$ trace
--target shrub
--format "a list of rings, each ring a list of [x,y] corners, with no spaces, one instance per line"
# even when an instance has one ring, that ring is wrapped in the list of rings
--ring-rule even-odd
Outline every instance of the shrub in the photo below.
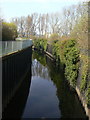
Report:
[[[16,40],[14,39],[18,36],[17,29],[16,25],[13,23],[2,22],[2,41],[11,41]]]
[[[67,41],[68,40],[62,40],[64,41],[60,41],[60,62],[63,66],[65,63],[65,56],[64,55],[65,45]]]
[[[57,40],[53,42],[52,45],[52,53],[54,57],[55,57],[57,62],[60,62],[60,45],[58,41]]]
[[[83,92],[84,92],[87,87],[87,84],[88,80],[87,82],[88,72],[88,56],[82,55],[81,56],[81,60],[83,65],[82,66],[82,75],[80,85],[80,91]]]
[[[65,67],[65,75],[71,86],[74,87],[76,86],[76,81],[78,74],[77,75],[78,71],[78,67],[79,55],[79,50],[76,45],[76,41],[74,40],[67,40],[65,43],[64,49],[63,52],[64,52],[63,55]]]
[[[43,38],[38,38],[37,40],[37,38],[33,40],[33,43],[36,48],[43,51],[45,50],[46,52],[47,44],[47,40]]]
[[[86,71],[84,67],[83,69],[82,76],[80,87],[80,91],[82,92],[85,91],[85,90],[87,86],[87,69]],[[84,70],[85,70],[85,71],[84,72]]]
[[[58,61],[61,63],[63,64],[61,65],[65,65],[65,74],[66,78],[69,82],[72,87],[75,87],[76,85],[76,80],[78,75],[79,57],[79,49],[78,49],[76,41],[72,39],[68,39],[70,40],[56,41],[54,40],[52,44],[52,49],[53,47],[52,51],[53,55],[56,59]]]

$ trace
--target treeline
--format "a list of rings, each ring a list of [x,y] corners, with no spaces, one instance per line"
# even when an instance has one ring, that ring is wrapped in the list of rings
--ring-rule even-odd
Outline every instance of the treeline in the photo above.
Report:
[[[66,8],[63,9],[62,12],[58,12],[50,14],[46,13],[48,14],[42,14],[34,13],[30,15],[29,15],[26,17],[23,16],[19,18],[13,18],[12,21],[13,22],[17,25],[19,34],[22,37],[39,36],[43,36],[50,37],[48,36],[55,33],[58,34],[60,36],[68,36],[71,32],[76,24],[78,24],[82,16],[86,15],[87,13],[87,5],[86,3],[84,4],[74,5],[70,7]]]
[[[15,40],[15,39],[18,35],[17,31],[17,27],[14,23],[2,22],[2,41],[11,41]]]

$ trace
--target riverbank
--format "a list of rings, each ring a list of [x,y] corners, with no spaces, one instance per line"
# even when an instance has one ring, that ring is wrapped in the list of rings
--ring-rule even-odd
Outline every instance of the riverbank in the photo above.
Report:
[[[77,42],[75,39],[71,39],[61,40],[63,41],[58,40],[58,41],[56,40],[51,43],[47,42],[49,41],[45,39],[42,39],[38,38],[33,41],[34,45],[35,48],[42,51],[43,52],[50,56],[52,57],[50,58],[54,58],[55,62],[59,65],[61,66],[64,71],[64,73],[67,83],[70,85],[71,89],[76,91],[78,95],[79,96],[78,92],[77,91],[76,87],[78,87],[79,90],[78,90],[83,97],[83,98],[85,101],[87,108],[88,109],[89,109],[90,103],[90,84],[89,79],[88,62],[88,56],[86,54],[82,54],[82,52],[81,52]],[[83,101],[82,99],[82,103],[83,105]],[[88,115],[88,116],[90,115],[86,112]],[[79,98],[81,101],[80,97],[81,98],[80,96]]]
[[[86,114],[89,118],[90,120],[90,110],[87,105],[85,97],[81,92],[79,87],[79,83],[77,83],[75,88],[73,88],[70,84],[71,90],[75,90],[78,96],[79,100],[80,100],[82,105],[85,110]],[[45,50],[43,50],[45,51],[39,50],[43,52],[56,62],[58,62],[54,59],[56,58],[49,52]],[[82,77],[82,73],[80,77],[80,74],[78,78],[77,77],[77,82],[80,81],[81,81]],[[79,75],[81,71],[80,68],[78,73]],[[79,79],[79,80],[78,81],[78,79]],[[67,81],[68,83],[68,80]]]
[[[80,90],[77,85],[76,86],[75,90],[81,102],[81,103],[85,110],[86,114],[89,118],[89,120],[90,120],[90,110],[87,106],[87,104],[85,100],[85,97],[81,94]],[[52,58],[55,59],[53,55],[50,53],[46,51],[43,52],[48,55]]]
[[[61,113],[62,118],[74,118],[78,119],[78,118],[82,119],[86,119],[88,117],[84,117],[84,115],[86,116],[84,108],[83,108],[75,91],[72,91],[71,87],[68,85],[66,80],[65,79],[64,72],[63,72],[61,67],[55,62],[54,58],[50,57],[50,54],[47,52],[46,54],[45,51],[40,51],[35,49],[35,51],[33,51],[34,64],[33,62],[32,66],[35,65],[34,70],[32,69],[33,72],[36,77],[35,76],[37,83],[36,85],[39,84],[40,87],[37,88],[37,92],[38,90],[43,85],[40,85],[42,83],[44,85],[45,89],[44,88],[45,92],[48,85],[45,86],[42,81],[40,82],[38,82],[38,77],[40,81],[39,74],[40,76],[40,77],[44,77],[45,81],[47,80],[45,79],[47,79],[50,83],[51,80],[57,89],[55,94],[58,98],[59,102],[58,106],[61,112],[59,114]],[[54,97],[52,100],[50,97],[50,95],[52,95],[55,93],[51,94],[47,97],[44,100],[45,100],[44,103],[43,103],[43,99],[42,102],[43,104],[45,104],[48,98],[50,101],[51,104],[52,102],[52,107],[54,103],[55,105],[55,101],[53,104]],[[44,94],[39,97],[39,99],[43,97]],[[47,75],[51,76],[49,78],[45,78],[47,77]],[[34,92],[37,86],[31,91],[33,91],[34,89]],[[47,109],[46,105],[44,109]],[[53,115],[52,115],[49,117],[53,117]],[[33,83],[32,81],[32,85],[33,87]],[[40,90],[38,91],[42,91],[44,90]],[[53,110],[55,110],[56,111],[54,107]],[[39,114],[42,115],[42,114],[43,113]],[[52,113],[51,110],[50,112]],[[40,64],[40,68],[39,66]],[[49,93],[48,91],[47,93]],[[38,94],[40,95],[40,93]],[[58,117],[54,117],[56,118]],[[49,87],[50,89],[50,86]],[[53,90],[52,91],[53,93]],[[33,110],[33,107],[32,108]],[[40,113],[40,110],[39,111]],[[55,114],[54,115],[56,116]]]

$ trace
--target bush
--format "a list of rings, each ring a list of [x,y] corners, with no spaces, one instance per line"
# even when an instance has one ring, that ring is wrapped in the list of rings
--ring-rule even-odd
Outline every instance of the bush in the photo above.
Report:
[[[72,87],[75,87],[76,85],[76,81],[78,74],[77,75],[78,71],[78,67],[79,55],[79,50],[76,45],[76,41],[74,40],[66,40],[68,41],[64,41],[63,54],[61,55],[64,55],[60,58],[63,58],[65,66],[65,74],[66,78],[69,82]]]
[[[81,92],[85,91],[85,90],[87,86],[87,70],[85,69],[88,69],[83,67],[82,76],[80,87],[80,90]],[[86,66],[85,65],[85,67],[86,67]]]
[[[88,75],[88,56],[82,55],[81,53],[80,57],[81,55],[82,67],[82,75],[80,85],[80,90],[81,92],[85,92],[86,87],[87,89],[87,84],[88,80],[87,82],[88,77],[87,79]]]
[[[57,62],[60,62],[60,45],[58,41],[56,39],[52,44],[52,53],[55,58]]]
[[[65,63],[65,56],[64,55],[65,45],[67,41],[68,40],[62,40],[64,41],[60,41],[60,62],[63,66]]]
[[[33,40],[33,43],[36,48],[43,51],[46,51],[47,45],[47,40],[43,38],[38,38],[37,40],[37,38]]]
[[[2,22],[2,41],[9,41],[16,40],[14,39],[18,36],[17,29],[16,25],[13,23]]]
[[[52,49],[53,47],[52,52],[53,56],[55,57],[58,62],[60,62],[64,67],[65,65],[65,74],[66,78],[69,82],[72,87],[75,87],[76,85],[76,80],[78,75],[79,61],[79,49],[78,49],[76,41],[72,39],[68,39],[70,40],[66,40],[60,41],[54,40],[52,44]]]
[[[76,80],[78,75],[79,61],[79,49],[78,49],[76,41],[72,39],[68,39],[70,40],[66,40],[60,41],[54,40],[52,44],[52,52],[53,56],[57,59],[55,60],[59,62],[64,66],[65,66],[65,74],[66,78],[69,82],[72,87],[75,87],[76,85]]]

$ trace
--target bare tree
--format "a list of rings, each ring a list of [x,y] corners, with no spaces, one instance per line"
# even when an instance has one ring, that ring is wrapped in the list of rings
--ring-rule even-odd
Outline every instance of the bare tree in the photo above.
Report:
[[[30,15],[29,14],[26,18],[26,26],[25,31],[26,37],[30,37],[32,25],[32,19]]]
[[[81,4],[77,5],[74,5],[67,8],[64,8],[62,13],[56,12],[57,13],[47,14],[42,14],[34,13],[30,15],[29,15],[26,17],[15,18],[11,21],[14,21],[18,27],[18,31],[22,38],[24,36],[30,37],[30,35],[33,35],[34,36],[38,34],[41,36],[45,35],[49,33],[54,34],[54,33],[60,35],[60,36],[65,35],[63,36],[68,36],[74,28],[75,25],[79,23],[79,21],[83,14],[87,14],[85,13],[86,9],[86,6]]]
[[[34,35],[36,35],[37,28],[39,23],[38,16],[38,14],[36,13],[34,13],[31,15],[32,21],[31,34]]]

